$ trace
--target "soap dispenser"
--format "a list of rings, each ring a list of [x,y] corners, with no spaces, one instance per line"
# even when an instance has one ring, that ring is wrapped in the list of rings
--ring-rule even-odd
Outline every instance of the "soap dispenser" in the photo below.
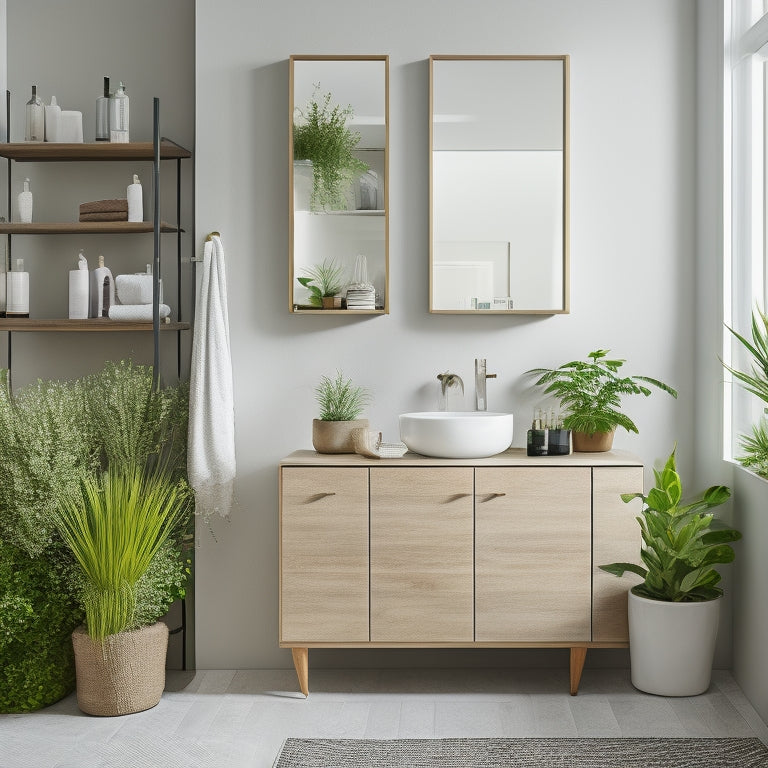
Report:
[[[88,319],[89,313],[89,277],[87,261],[82,251],[79,252],[77,269],[69,271],[69,319]]]
[[[23,186],[23,191],[18,196],[18,200],[19,218],[22,223],[31,223],[33,210],[33,197],[30,188],[30,182],[29,178],[26,178]]]
[[[97,98],[96,103],[96,118],[95,141],[109,141],[110,137],[109,128],[109,105],[110,107],[109,77],[103,77],[103,95]]]
[[[124,84],[120,82],[118,89],[110,98],[109,115],[110,141],[125,143],[129,142],[129,98],[126,93]]]
[[[109,310],[115,303],[115,285],[111,270],[104,265],[104,257],[100,254],[98,258],[98,267],[92,271],[90,283],[90,316],[96,318],[109,316]]]

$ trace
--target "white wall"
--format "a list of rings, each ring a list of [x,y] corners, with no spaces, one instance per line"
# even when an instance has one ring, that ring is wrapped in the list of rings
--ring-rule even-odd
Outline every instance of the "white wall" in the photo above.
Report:
[[[340,368],[376,393],[369,420],[389,438],[397,438],[397,413],[434,407],[438,371],[455,370],[468,383],[466,405],[471,408],[473,358],[484,357],[499,379],[489,381],[490,407],[516,413],[516,445],[522,445],[537,396],[527,392],[526,369],[559,364],[602,346],[629,360],[627,372],[656,376],[680,389],[678,402],[662,394],[627,406],[640,425],[640,436],[618,435],[616,445],[637,452],[647,464],[667,455],[676,440],[682,472],[691,473],[694,449],[694,399],[695,3],[663,0],[541,0],[535,4],[519,0],[361,3],[344,0],[245,3],[240,0],[197,0],[196,240],[211,230],[221,230],[227,255],[236,408],[239,506],[230,522],[214,521],[216,541],[200,526],[197,565],[197,663],[200,668],[289,666],[290,655],[278,649],[277,461],[295,449],[310,446],[310,424],[316,410],[312,390],[320,375]],[[538,53],[571,54],[571,315],[544,318],[439,316],[428,315],[428,59],[429,54]],[[285,303],[288,268],[288,56],[295,53],[390,54],[390,205],[390,315],[365,319],[289,315]],[[312,663],[396,663],[406,658],[427,664],[442,654],[313,652]],[[538,663],[544,653],[506,653],[497,657]]]

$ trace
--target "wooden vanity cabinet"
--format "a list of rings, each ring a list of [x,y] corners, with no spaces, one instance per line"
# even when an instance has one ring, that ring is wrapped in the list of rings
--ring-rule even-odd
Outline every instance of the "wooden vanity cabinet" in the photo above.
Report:
[[[313,647],[557,647],[570,648],[570,691],[576,694],[588,647],[628,647],[627,592],[633,582],[602,572],[598,565],[618,561],[638,561],[640,542],[637,501],[624,505],[619,494],[643,491],[643,467],[636,458],[622,452],[531,458],[512,448],[499,456],[475,460],[439,460],[408,454],[400,460],[376,461],[353,455],[325,455],[299,450],[280,463],[280,646],[291,648],[302,691],[308,693],[308,648]]]

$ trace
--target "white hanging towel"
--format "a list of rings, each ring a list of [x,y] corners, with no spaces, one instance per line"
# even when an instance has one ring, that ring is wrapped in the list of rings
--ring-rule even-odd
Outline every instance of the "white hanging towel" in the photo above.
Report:
[[[195,494],[197,512],[204,515],[216,512],[223,517],[228,517],[232,506],[234,481],[236,473],[234,426],[233,386],[227,299],[226,275],[223,246],[219,235],[211,235],[204,244],[203,270],[196,312],[191,363],[188,450],[188,477]]]

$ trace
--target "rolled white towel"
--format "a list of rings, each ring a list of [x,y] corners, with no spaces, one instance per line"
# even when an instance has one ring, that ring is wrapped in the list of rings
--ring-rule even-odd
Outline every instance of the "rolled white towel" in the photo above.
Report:
[[[123,305],[151,304],[153,300],[153,277],[151,274],[139,273],[137,274],[129,274],[117,275],[115,282],[116,291],[119,300]]]
[[[153,318],[153,308],[152,304],[121,304],[109,307],[109,319],[120,321],[145,322],[152,322]],[[159,314],[161,319],[168,317],[171,311],[169,306],[164,304],[159,304]]]

